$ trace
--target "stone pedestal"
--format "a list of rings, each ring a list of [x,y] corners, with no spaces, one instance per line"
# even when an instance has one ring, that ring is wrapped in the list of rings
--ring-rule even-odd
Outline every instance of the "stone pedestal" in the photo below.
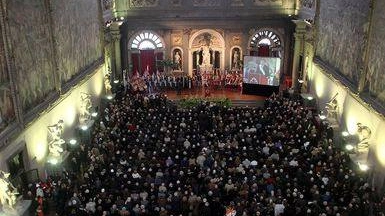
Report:
[[[15,205],[13,209],[6,207],[0,208],[0,216],[29,216],[29,209],[32,203],[32,201],[30,200],[21,200]]]
[[[80,142],[84,143],[85,144],[89,143],[91,140],[91,133],[93,126],[95,122],[94,120],[90,120],[86,122],[86,124],[79,125],[77,128],[78,134],[79,139],[80,137]]]

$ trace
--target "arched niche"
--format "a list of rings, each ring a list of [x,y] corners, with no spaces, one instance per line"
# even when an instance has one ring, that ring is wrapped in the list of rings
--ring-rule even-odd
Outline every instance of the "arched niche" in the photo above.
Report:
[[[191,35],[189,42],[189,68],[189,73],[191,74],[195,71],[199,70],[209,72],[213,71],[214,69],[218,69],[223,70],[225,61],[224,59],[225,43],[223,36],[218,32],[214,30],[210,29],[203,29],[198,31]]]
[[[176,46],[171,49],[171,59],[173,60],[174,66],[173,70],[181,72],[183,69],[183,51],[182,47]]]
[[[230,69],[233,70],[241,70],[243,65],[243,52],[241,47],[239,46],[234,46],[232,47],[231,47],[229,55],[229,61]]]

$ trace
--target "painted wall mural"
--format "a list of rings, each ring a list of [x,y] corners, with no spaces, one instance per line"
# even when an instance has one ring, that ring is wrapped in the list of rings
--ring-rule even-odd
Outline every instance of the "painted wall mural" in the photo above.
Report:
[[[193,6],[198,7],[216,6],[220,6],[221,2],[220,0],[193,0]]]
[[[10,29],[11,51],[14,56],[15,72],[15,78],[17,85],[17,90],[19,93],[19,100],[21,104],[21,108],[25,111],[44,100],[44,96],[54,89],[54,80],[53,53],[50,41],[49,22],[46,11],[44,7],[44,0],[7,0],[7,12]]]
[[[60,0],[52,0],[54,28],[54,34],[56,41],[59,72],[62,82],[66,82],[89,65],[102,56],[101,29],[98,17],[98,6],[94,0],[68,0],[64,1]]]
[[[7,69],[7,66],[5,56],[5,52],[4,47],[3,40],[0,40],[0,86],[4,83],[8,82],[9,80]],[[0,25],[0,35],[2,35],[2,28]]]
[[[282,5],[283,1],[282,3],[282,0],[252,0],[253,4],[256,6],[261,6],[276,5]]]
[[[385,72],[384,74],[385,62],[384,56],[385,50],[385,44],[383,41],[385,37],[385,29],[383,24],[383,20],[385,20],[385,13],[383,12],[385,8],[385,1],[376,1],[374,8],[372,22],[372,31],[369,47],[369,53],[368,70],[366,76],[366,86],[364,87],[369,88],[370,94],[376,98],[380,103],[385,104]]]
[[[14,106],[12,101],[11,92],[9,86],[2,85],[1,87],[0,85],[0,132],[4,130],[10,123],[14,121],[16,117],[15,115]]]
[[[158,6],[158,1],[160,0],[130,0],[130,6],[133,7],[154,7]]]
[[[339,72],[343,75],[355,85],[358,84],[360,69],[363,64],[363,57],[365,40],[366,40],[364,36],[367,28],[367,15],[369,11],[369,0],[356,1],[346,0],[341,0],[337,1],[333,0],[322,0],[320,4],[319,25],[316,55],[339,70]]]

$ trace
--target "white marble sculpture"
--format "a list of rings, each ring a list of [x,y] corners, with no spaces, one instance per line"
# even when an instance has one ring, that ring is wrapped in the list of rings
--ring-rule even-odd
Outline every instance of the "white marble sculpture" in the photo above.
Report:
[[[49,142],[49,150],[52,155],[56,157],[60,156],[60,154],[64,152],[63,144],[66,142],[62,139],[62,137],[64,122],[63,120],[59,120],[59,122],[58,123],[54,125],[48,126],[48,130],[51,138]]]
[[[357,152],[360,153],[367,152],[369,149],[369,141],[371,137],[371,132],[370,128],[364,125],[361,124],[363,123],[357,123],[357,133],[359,138],[359,142],[357,145]]]
[[[112,93],[111,89],[112,91],[112,89],[110,77],[110,74],[109,73],[105,75],[104,78],[104,82],[105,90],[107,95]]]
[[[17,196],[16,196],[18,193],[16,188],[11,184],[9,180],[9,176],[10,174],[0,170],[0,203],[1,203],[3,207],[8,207],[11,209],[13,209],[14,208],[16,204]]]
[[[81,102],[80,107],[79,122],[81,125],[85,125],[90,121],[92,116],[91,115],[92,104],[91,99],[91,95],[86,93],[81,93],[80,100],[81,98],[80,104]]]
[[[337,119],[338,115],[338,102],[336,98],[338,94],[338,93],[334,95],[332,99],[328,102],[326,104],[325,108],[327,112],[327,118],[332,118]]]

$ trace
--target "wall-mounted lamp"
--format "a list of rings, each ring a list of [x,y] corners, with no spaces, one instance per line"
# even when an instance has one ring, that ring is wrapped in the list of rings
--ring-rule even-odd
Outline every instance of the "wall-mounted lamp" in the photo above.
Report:
[[[366,164],[364,164],[359,162],[357,163],[359,168],[361,171],[365,171],[369,170],[369,166]]]
[[[342,136],[346,137],[350,135],[347,131],[344,131],[340,134],[342,134]]]
[[[77,141],[76,139],[72,139],[68,142],[72,145],[74,145],[78,142]]]

